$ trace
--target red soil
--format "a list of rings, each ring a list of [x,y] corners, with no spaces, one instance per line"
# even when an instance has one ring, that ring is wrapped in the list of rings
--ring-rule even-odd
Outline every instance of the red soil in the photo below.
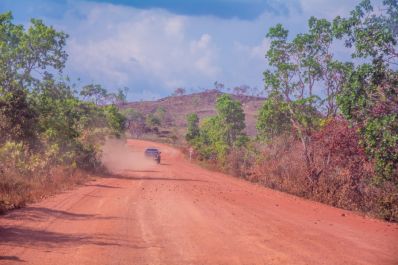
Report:
[[[131,156],[131,167],[113,175],[90,182],[83,186],[21,209],[13,211],[0,218],[0,264],[16,264],[24,261],[28,264],[239,264],[380,264],[398,264],[398,225],[363,217],[355,213],[334,208],[271,190],[219,173],[209,171],[188,162],[179,151],[167,146],[143,141],[129,141],[130,146],[138,152]],[[143,163],[142,152],[146,146],[156,146],[162,149],[163,160],[161,165],[150,162]]]

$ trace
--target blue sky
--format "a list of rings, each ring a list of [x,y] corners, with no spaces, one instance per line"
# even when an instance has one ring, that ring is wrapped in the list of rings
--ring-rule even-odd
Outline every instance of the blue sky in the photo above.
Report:
[[[260,15],[266,10],[270,11],[274,13],[285,14],[288,12],[288,8],[282,1],[254,0],[165,0],[161,1],[157,0],[115,0],[111,1],[107,0],[101,0],[97,2],[104,2],[135,7],[143,9],[154,8],[161,8],[173,13],[192,16],[198,16],[203,15],[207,16],[211,15],[227,19],[233,18],[248,19],[254,19]]]
[[[358,1],[344,0],[329,1],[325,0],[189,0],[111,0],[85,1],[61,0],[57,1],[43,0],[0,0],[0,12],[12,10],[16,22],[28,26],[30,17],[40,18],[57,29],[64,31],[70,35],[66,48],[70,56],[65,71],[74,81],[80,78],[79,84],[100,83],[110,90],[125,86],[130,88],[129,100],[155,99],[169,95],[177,87],[184,87],[189,91],[212,87],[215,81],[223,82],[228,88],[244,84],[263,88],[262,73],[267,66],[264,56],[269,44],[265,36],[268,28],[278,23],[284,24],[292,34],[305,31],[308,18],[314,16],[331,19],[337,15],[346,15],[356,5]]]

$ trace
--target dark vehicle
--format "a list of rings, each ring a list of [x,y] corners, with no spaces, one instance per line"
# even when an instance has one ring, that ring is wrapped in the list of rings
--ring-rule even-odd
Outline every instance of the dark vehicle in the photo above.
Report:
[[[161,158],[160,154],[162,153],[156,148],[147,148],[145,151],[145,156],[148,157],[152,158],[153,159],[158,163],[156,164],[160,164]]]

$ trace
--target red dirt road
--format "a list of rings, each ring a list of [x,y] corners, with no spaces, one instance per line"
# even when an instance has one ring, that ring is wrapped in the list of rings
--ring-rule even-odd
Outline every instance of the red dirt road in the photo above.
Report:
[[[208,171],[186,161],[177,150],[163,145],[139,141],[130,141],[131,147],[141,154],[146,146],[157,146],[161,148],[163,157],[162,165],[151,164],[143,169],[141,159],[137,159],[137,167],[105,178],[99,178],[73,190],[58,195],[23,209],[14,211],[0,218],[0,264],[86,264],[280,264],[367,264],[371,265],[398,264],[398,225],[362,217],[354,213],[330,207],[277,192],[218,173]]]

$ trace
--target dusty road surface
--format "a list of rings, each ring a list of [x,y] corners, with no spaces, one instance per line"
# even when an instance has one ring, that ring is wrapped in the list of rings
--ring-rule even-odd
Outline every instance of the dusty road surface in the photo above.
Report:
[[[163,145],[141,141],[129,141],[133,156],[115,154],[113,162],[119,165],[120,172],[85,184],[85,185],[0,217],[0,264],[181,264],[333,264],[367,264],[371,265],[398,264],[398,226],[360,216],[353,213],[297,198],[258,186],[218,173],[208,171],[190,163],[176,150]],[[163,160],[161,166],[142,159],[142,152],[146,146],[157,146],[162,149]],[[127,157],[130,168],[123,170]]]

